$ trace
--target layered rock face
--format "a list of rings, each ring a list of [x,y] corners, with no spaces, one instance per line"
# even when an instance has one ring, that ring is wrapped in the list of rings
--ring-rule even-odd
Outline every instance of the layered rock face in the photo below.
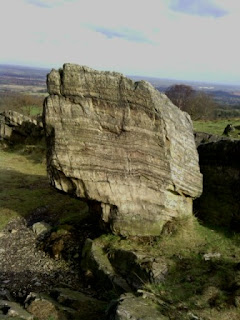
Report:
[[[11,144],[23,143],[28,142],[35,143],[41,141],[44,137],[43,125],[41,119],[37,120],[19,113],[15,111],[8,110],[0,113],[0,140],[3,140]]]
[[[190,117],[175,107],[165,95],[158,92],[147,81],[135,82],[118,73],[110,72],[101,72],[85,67],[66,63],[60,71],[52,70],[48,77],[47,82],[49,95],[45,101],[44,118],[48,149],[47,156],[48,173],[52,184],[59,189],[91,201],[100,208],[103,221],[110,226],[112,232],[116,234],[145,236],[150,235],[159,235],[164,224],[176,217],[192,214],[192,199],[198,197],[202,190],[202,176],[199,171],[198,156],[195,145]]]

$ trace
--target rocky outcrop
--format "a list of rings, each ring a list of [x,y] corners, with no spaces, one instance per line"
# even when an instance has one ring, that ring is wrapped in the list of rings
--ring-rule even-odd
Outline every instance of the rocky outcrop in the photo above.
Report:
[[[159,284],[164,282],[168,273],[168,265],[164,258],[158,256],[152,252],[147,251],[143,249],[139,250],[132,248],[121,248],[121,245],[114,248],[110,246],[111,240],[105,240],[101,237],[93,240],[87,239],[82,252],[82,261],[81,265],[82,269],[85,273],[85,281],[90,284],[94,283],[95,286],[109,290],[113,288],[117,293],[130,292],[135,291],[142,288],[147,283]]]
[[[195,145],[190,117],[175,107],[167,97],[156,90],[147,82],[141,81],[136,83],[120,74],[112,72],[99,72],[90,68],[66,63],[60,71],[52,70],[48,77],[47,82],[49,97],[45,100],[44,113],[44,118],[47,141],[47,162],[48,172],[51,182],[56,188],[93,202],[95,210],[100,212],[103,220],[115,234],[144,236],[149,235],[159,235],[165,223],[176,216],[191,215],[192,211],[192,199],[198,197],[202,190],[202,177],[199,170],[198,157]]]
[[[44,138],[44,134],[43,127],[41,119],[32,119],[32,118],[19,113],[15,111],[8,110],[1,113],[0,116],[0,140],[6,141],[10,144],[26,143],[36,143],[40,141]]]
[[[127,320],[129,319],[136,320],[140,319],[145,320],[167,320],[170,318],[165,316],[164,316],[159,309],[160,309],[158,305],[147,299],[140,296],[137,297],[132,294],[128,293],[129,294],[122,295],[119,299],[115,312],[112,312],[112,314],[110,318],[112,320]]]
[[[233,229],[236,231],[240,231],[240,153],[240,140],[235,140],[226,139],[216,142],[201,144],[198,148],[201,171],[203,175],[203,193],[201,197],[195,201],[195,210],[199,218],[213,225],[222,226]]]
[[[212,134],[204,132],[194,132],[195,142],[197,147],[202,144],[204,143],[215,142],[222,140],[228,140],[229,138],[223,136],[217,135]]]

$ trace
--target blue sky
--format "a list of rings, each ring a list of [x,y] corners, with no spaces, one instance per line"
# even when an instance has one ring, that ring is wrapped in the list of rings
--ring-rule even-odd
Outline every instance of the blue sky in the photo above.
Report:
[[[238,34],[240,27],[240,0],[108,0],[1,0],[0,5],[0,36],[1,42],[0,63],[7,63],[55,68],[61,67],[63,63],[68,62],[86,65],[101,70],[115,70],[125,74],[149,76],[154,77],[214,82],[240,84],[240,48]]]

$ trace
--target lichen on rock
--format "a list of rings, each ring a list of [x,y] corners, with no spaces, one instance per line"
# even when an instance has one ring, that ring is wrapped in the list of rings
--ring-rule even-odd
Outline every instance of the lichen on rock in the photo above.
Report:
[[[99,203],[102,219],[110,228],[113,233],[122,235],[153,236],[159,235],[165,223],[174,217],[192,214],[192,199],[198,197],[202,191],[202,176],[199,170],[198,155],[196,150],[190,116],[175,107],[167,97],[156,90],[146,81],[134,82],[121,74],[113,72],[100,72],[87,67],[70,64],[66,64],[58,71],[53,69],[48,76],[47,83],[49,95],[45,101],[44,112],[44,120],[47,143],[47,158],[48,174],[53,185],[60,190],[70,193],[78,197]]]

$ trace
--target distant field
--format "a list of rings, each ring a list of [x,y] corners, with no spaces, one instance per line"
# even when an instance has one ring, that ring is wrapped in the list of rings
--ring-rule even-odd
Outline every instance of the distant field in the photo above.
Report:
[[[234,126],[240,126],[240,118],[236,119],[226,119],[211,121],[195,121],[193,122],[194,130],[200,132],[206,132],[211,134],[222,135],[225,128],[228,124],[232,124]],[[232,133],[233,137],[234,137],[234,132]]]
[[[4,110],[14,110],[27,115],[34,116],[41,113],[44,97],[47,96],[46,76],[51,71],[49,69],[8,65],[0,65],[0,113]],[[199,82],[194,82],[181,80],[165,79],[141,76],[128,76],[135,81],[147,80],[161,92],[165,92],[168,87],[180,83],[190,85],[195,90],[203,91],[212,95],[217,104],[216,113],[216,118],[227,118],[240,117],[240,86],[215,84],[210,84]],[[223,121],[214,123],[210,122],[195,122],[195,130],[209,132],[215,134],[221,134],[228,123],[230,123],[229,120],[221,120]]]
[[[30,94],[34,95],[34,94],[46,96],[47,95],[46,86],[47,85],[41,86],[26,85],[28,86],[21,85],[9,84],[3,84],[5,85],[0,85],[0,92],[5,92],[3,93],[12,92],[17,92],[26,94]]]
[[[36,93],[41,94],[47,93],[46,82],[46,75],[51,70],[47,69],[35,68],[16,66],[4,65],[0,65],[0,92],[18,92],[32,94]]]

